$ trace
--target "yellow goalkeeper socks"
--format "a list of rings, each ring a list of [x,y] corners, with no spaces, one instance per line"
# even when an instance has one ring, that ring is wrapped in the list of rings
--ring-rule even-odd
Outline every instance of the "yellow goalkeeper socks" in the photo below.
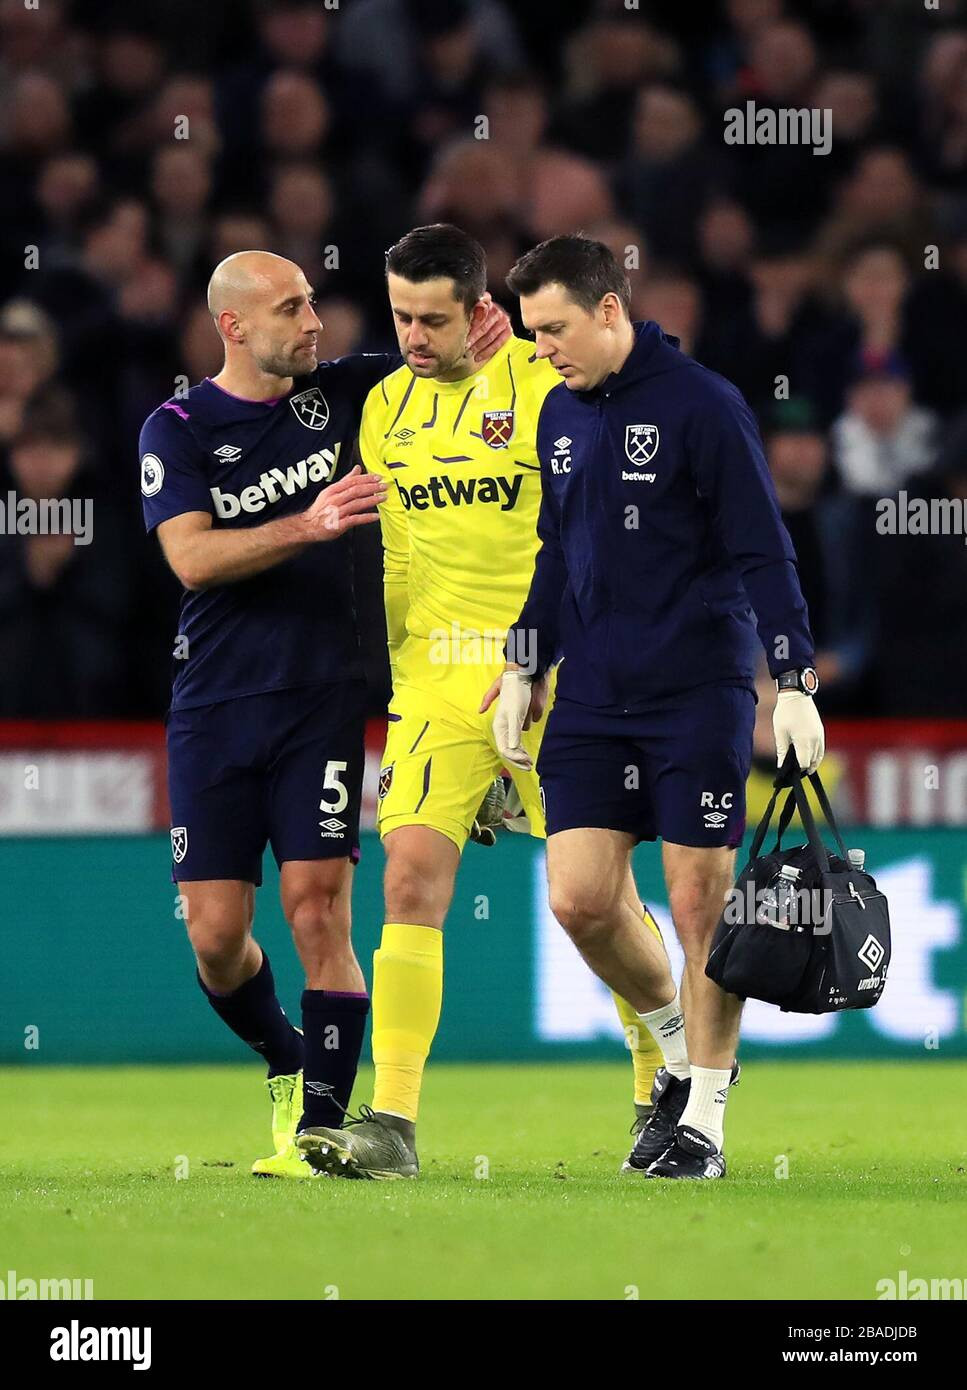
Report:
[[[442,1002],[443,958],[443,933],[438,929],[417,925],[386,923],[383,928],[380,949],[374,953],[372,1049],[376,1075],[372,1109],[416,1122],[424,1066],[439,1022]]]
[[[650,1105],[652,1088],[656,1071],[663,1061],[661,1052],[647,1028],[642,1022],[632,1005],[622,997],[612,991],[612,995],[623,1028],[626,1044],[631,1052],[634,1075],[634,1099],[636,1105]]]
[[[632,1005],[614,992],[613,997],[622,1026],[627,1045],[631,1051],[634,1074],[634,1099],[636,1105],[650,1105],[652,1088],[656,1071],[662,1064],[662,1053]],[[648,908],[643,907],[643,920],[651,932],[662,942],[660,929]]]

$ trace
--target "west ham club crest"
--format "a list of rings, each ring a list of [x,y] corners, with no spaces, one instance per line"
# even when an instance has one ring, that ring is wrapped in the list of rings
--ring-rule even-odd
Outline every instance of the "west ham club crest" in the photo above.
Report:
[[[325,429],[330,417],[328,404],[319,387],[312,387],[291,397],[289,402],[300,423],[313,430]]]
[[[502,449],[507,447],[513,435],[514,425],[514,410],[491,410],[483,412],[481,428],[482,437],[489,447],[496,449]]]

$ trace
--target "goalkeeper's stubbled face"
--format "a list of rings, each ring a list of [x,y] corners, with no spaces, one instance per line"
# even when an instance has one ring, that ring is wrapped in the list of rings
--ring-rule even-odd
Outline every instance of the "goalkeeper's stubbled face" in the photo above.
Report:
[[[473,316],[455,294],[455,283],[450,277],[440,277],[417,283],[390,272],[387,277],[388,292],[401,354],[414,375],[425,378],[457,379],[475,370],[466,347]]]

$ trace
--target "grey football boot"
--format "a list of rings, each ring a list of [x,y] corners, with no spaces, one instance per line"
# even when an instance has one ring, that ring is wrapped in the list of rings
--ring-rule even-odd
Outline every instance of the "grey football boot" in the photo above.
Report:
[[[415,1125],[405,1119],[379,1114],[364,1104],[358,1117],[348,1117],[343,1128],[309,1127],[296,1136],[296,1147],[314,1169],[332,1176],[369,1180],[390,1180],[416,1178],[420,1170],[415,1145]]]

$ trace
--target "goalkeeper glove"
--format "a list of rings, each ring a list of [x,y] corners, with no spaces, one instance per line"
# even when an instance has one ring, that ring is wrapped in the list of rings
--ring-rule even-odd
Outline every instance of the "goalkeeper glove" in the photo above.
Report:
[[[486,847],[492,847],[496,842],[496,830],[502,825],[505,800],[505,791],[503,779],[498,776],[488,789],[474,820],[470,833],[470,840]]]

